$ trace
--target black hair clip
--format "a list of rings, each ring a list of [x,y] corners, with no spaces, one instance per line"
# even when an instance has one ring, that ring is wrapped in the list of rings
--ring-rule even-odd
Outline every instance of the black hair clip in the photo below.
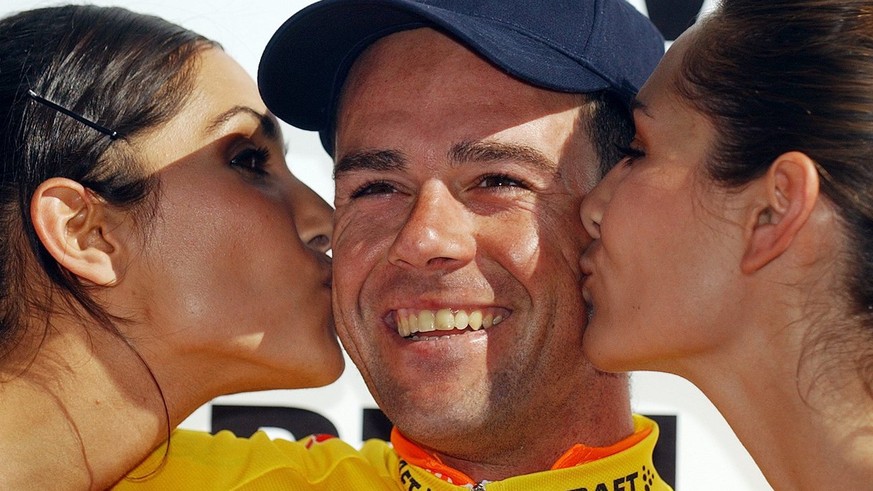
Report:
[[[28,89],[28,93],[29,97],[38,102],[45,105],[74,119],[108,136],[110,140],[116,140],[119,136],[117,132],[88,119],[70,110],[35,93],[32,89]]]

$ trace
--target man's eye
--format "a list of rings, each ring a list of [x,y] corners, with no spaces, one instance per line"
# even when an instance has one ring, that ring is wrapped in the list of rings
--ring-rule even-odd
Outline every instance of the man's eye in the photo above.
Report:
[[[269,160],[269,151],[265,148],[259,147],[257,148],[246,148],[239,153],[230,160],[230,165],[245,171],[260,175],[268,174],[265,169],[267,161]]]
[[[509,187],[528,188],[527,184],[521,180],[515,178],[504,174],[494,174],[488,175],[482,177],[477,186],[481,188],[502,187]]]
[[[367,183],[359,187],[351,194],[351,198],[360,198],[366,196],[388,194],[395,193],[396,189],[390,183],[383,181],[376,181]]]

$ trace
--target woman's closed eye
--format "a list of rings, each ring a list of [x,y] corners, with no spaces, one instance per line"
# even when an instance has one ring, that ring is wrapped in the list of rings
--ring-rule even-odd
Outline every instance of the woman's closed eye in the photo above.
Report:
[[[646,155],[643,150],[630,144],[629,146],[615,145],[621,154],[620,164],[630,167],[640,159],[644,158]]]

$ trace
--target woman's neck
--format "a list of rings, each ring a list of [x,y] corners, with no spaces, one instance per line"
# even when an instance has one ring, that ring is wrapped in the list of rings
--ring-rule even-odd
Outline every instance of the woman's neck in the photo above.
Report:
[[[0,489],[105,489],[114,483],[168,436],[167,413],[156,385],[144,364],[121,338],[100,328],[85,329],[68,322],[54,322],[47,336],[14,367],[5,363],[0,386],[0,418],[4,423],[0,429],[0,454],[4,455],[4,463],[0,471]],[[179,421],[171,417],[170,424],[175,425]]]
[[[716,405],[755,460],[770,483],[776,490],[867,489],[873,481],[873,402],[855,366],[835,366],[833,357],[845,354],[807,344],[809,338],[801,334],[778,337],[761,336],[756,343],[742,342],[742,352],[724,353],[697,365],[698,369],[688,376]]]

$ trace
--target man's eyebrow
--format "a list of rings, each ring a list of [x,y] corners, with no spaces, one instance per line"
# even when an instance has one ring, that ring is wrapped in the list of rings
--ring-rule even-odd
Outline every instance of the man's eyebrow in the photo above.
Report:
[[[407,166],[408,160],[403,153],[393,150],[363,150],[350,153],[342,157],[336,164],[333,171],[334,179],[341,174],[360,170],[383,171],[401,170]]]
[[[512,160],[526,162],[549,172],[556,172],[558,164],[537,149],[529,146],[520,144],[479,140],[481,141],[467,141],[456,144],[450,149],[448,157],[451,162],[458,164],[473,162],[491,162]]]
[[[270,115],[261,113],[254,109],[248,106],[241,106],[237,105],[223,112],[210,121],[206,128],[206,132],[211,133],[231,120],[239,115],[247,115],[252,117],[258,122],[260,127],[266,136],[271,139],[279,139],[278,125],[274,117]]]

